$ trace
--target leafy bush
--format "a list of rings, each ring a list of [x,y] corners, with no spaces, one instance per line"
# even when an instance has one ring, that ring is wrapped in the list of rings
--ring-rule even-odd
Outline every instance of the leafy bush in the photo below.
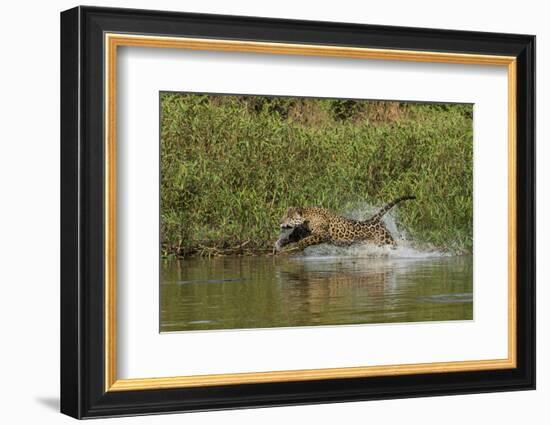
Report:
[[[380,206],[398,196],[413,194],[418,200],[399,205],[395,214],[412,239],[453,251],[469,252],[472,248],[472,168],[473,142],[471,105],[450,105],[248,96],[212,96],[191,94],[161,93],[161,239],[163,255],[189,255],[199,253],[257,253],[270,249],[278,231],[278,222],[289,206],[322,206],[343,213],[364,202]]]

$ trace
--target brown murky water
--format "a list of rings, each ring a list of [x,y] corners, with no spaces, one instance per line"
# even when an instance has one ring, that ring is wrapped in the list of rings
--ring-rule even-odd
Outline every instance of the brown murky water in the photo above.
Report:
[[[181,261],[161,262],[161,319],[160,328],[161,332],[201,330],[256,328],[428,321],[472,320],[473,314],[472,256],[417,259],[383,258],[229,257],[210,259],[195,258]]]

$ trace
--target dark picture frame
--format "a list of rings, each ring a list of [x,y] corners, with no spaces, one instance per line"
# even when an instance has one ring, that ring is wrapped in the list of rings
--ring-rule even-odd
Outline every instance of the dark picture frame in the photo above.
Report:
[[[81,418],[337,402],[535,389],[535,36],[527,35],[442,30],[244,17],[123,9],[77,7],[61,13],[61,412],[76,418]],[[515,271],[515,297],[511,312],[514,321],[514,361],[511,367],[493,369],[489,366],[478,370],[446,370],[424,373],[409,372],[398,375],[333,377],[281,380],[275,378],[253,382],[223,381],[208,385],[182,386],[178,384],[150,386],[125,385],[116,382],[115,363],[112,356],[114,324],[108,321],[115,314],[114,289],[106,284],[115,259],[105,255],[110,243],[106,229],[109,218],[106,209],[113,206],[109,193],[110,163],[104,139],[109,129],[105,114],[109,104],[104,91],[109,82],[105,70],[106,49],[112,48],[105,34],[183,37],[204,40],[224,40],[335,48],[382,49],[386,52],[423,52],[427,55],[479,55],[512,58],[515,72],[515,141],[515,243],[512,248]]]

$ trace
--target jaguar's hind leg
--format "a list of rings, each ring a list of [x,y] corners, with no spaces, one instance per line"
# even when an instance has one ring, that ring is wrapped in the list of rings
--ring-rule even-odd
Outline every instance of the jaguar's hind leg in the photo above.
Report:
[[[376,237],[378,246],[384,246],[388,245],[389,246],[393,249],[397,249],[397,244],[395,240],[391,234],[386,228],[381,226],[378,230]]]

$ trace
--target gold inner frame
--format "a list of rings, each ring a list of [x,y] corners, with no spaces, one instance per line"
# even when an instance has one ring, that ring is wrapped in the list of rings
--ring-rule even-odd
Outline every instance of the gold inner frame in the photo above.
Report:
[[[150,36],[105,33],[105,41],[105,235],[105,391],[121,391],[278,382],[363,377],[490,370],[515,368],[517,363],[516,352],[516,254],[517,250],[516,219],[516,57],[502,56],[380,49],[297,44]],[[504,359],[370,366],[224,374],[122,379],[117,379],[116,268],[116,207],[116,162],[117,50],[119,46],[241,52],[273,54],[316,56],[421,62],[502,66],[507,67],[508,77],[508,357]]]

